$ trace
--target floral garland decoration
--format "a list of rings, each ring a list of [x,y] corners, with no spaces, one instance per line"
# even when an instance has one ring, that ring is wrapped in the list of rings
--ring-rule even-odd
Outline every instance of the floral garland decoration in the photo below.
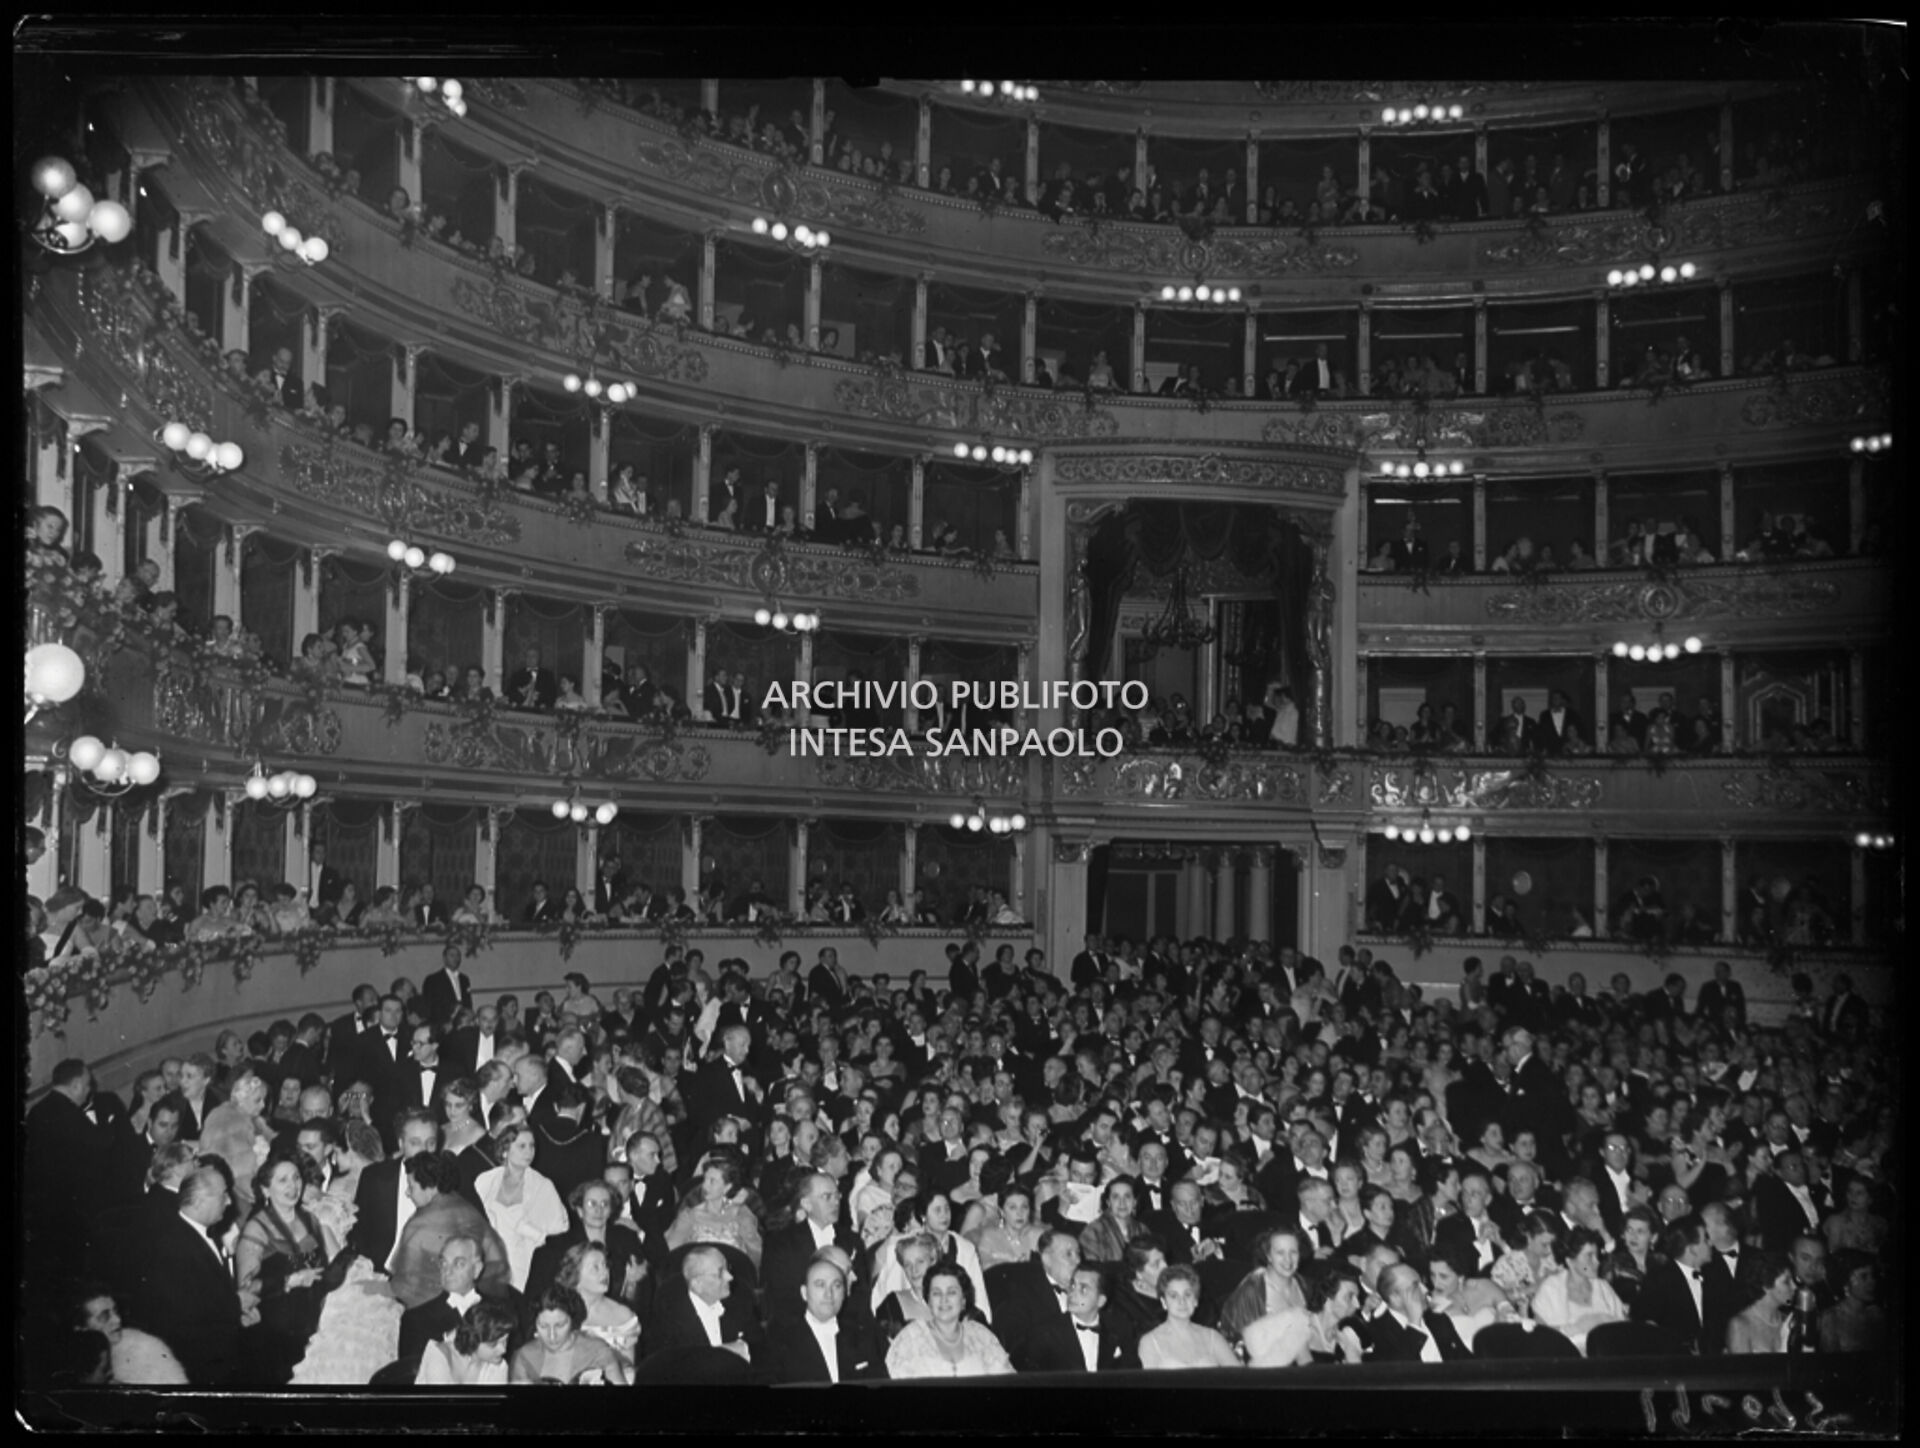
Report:
[[[590,493],[570,494],[562,501],[561,511],[568,520],[577,526],[591,528],[599,521],[600,507]]]

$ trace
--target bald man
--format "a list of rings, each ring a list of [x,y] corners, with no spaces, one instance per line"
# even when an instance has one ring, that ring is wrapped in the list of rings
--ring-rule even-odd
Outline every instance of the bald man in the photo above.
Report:
[[[847,1273],[830,1249],[809,1262],[793,1295],[798,1299],[799,1313],[778,1312],[779,1305],[769,1298],[769,1315],[775,1319],[767,1332],[766,1357],[770,1381],[777,1383],[841,1383],[886,1378],[885,1359],[871,1330],[844,1310],[848,1293]]]
[[[753,1341],[759,1337],[749,1291],[734,1291],[734,1278],[725,1253],[712,1246],[696,1246],[688,1250],[680,1263],[680,1286],[662,1285],[639,1347],[643,1356],[650,1357],[673,1349],[721,1347],[751,1362]]]
[[[223,1173],[211,1166],[194,1170],[179,1184],[178,1211],[155,1220],[153,1232],[137,1255],[134,1289],[125,1305],[127,1322],[153,1334],[173,1349],[193,1387],[226,1386],[238,1381],[241,1369],[241,1306],[229,1256],[215,1230],[232,1203]]]
[[[822,1249],[835,1246],[856,1257],[864,1245],[856,1234],[838,1229],[842,1195],[838,1182],[825,1172],[808,1172],[799,1186],[794,1221],[766,1237],[762,1271],[767,1317],[770,1322],[796,1316],[806,1308],[799,1289],[805,1279],[809,1265]]]

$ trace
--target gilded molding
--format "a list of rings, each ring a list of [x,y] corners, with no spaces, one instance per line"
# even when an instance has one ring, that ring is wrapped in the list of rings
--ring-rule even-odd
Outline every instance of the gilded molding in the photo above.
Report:
[[[1365,102],[1405,99],[1425,101],[1490,96],[1497,92],[1519,92],[1537,89],[1539,82],[1502,82],[1498,83],[1457,81],[1356,80],[1260,80],[1252,83],[1263,98],[1277,101],[1315,104]]]
[[[1322,806],[1350,804],[1353,796],[1354,774],[1348,767],[1337,765],[1321,775],[1317,801]]]
[[[1264,761],[1233,760],[1218,766],[1203,763],[1196,757],[1167,758],[1137,757],[1121,763],[1113,772],[1112,797],[1123,799],[1173,800],[1192,799],[1225,802],[1260,802],[1303,803],[1306,796],[1304,771]]]
[[[702,745],[671,742],[626,731],[601,731],[585,721],[573,727],[551,724],[436,722],[427,725],[423,750],[427,763],[467,770],[541,774],[569,774],[589,779],[656,783],[690,783],[704,780],[711,770],[711,753]]]
[[[817,556],[794,550],[758,549],[688,537],[650,534],[628,544],[625,555],[646,578],[666,582],[724,587],[770,594],[788,594],[900,603],[920,596],[920,580],[912,569],[872,561],[854,552]]]
[[[407,473],[361,465],[341,457],[331,445],[285,444],[279,458],[280,477],[296,491],[367,518],[377,518],[402,531],[415,531],[497,545],[515,543],[521,536],[520,520],[496,504],[426,487]]]
[[[454,279],[452,297],[458,308],[509,339],[555,350],[635,375],[687,383],[704,383],[709,370],[706,355],[697,347],[680,344],[673,329],[611,309],[596,297],[590,300],[569,294],[529,294],[507,283],[498,284],[464,276]]]
[[[1795,769],[1735,773],[1722,781],[1722,791],[1728,803],[1742,808],[1859,815],[1885,811],[1890,803],[1883,778],[1877,784],[1857,774]]]
[[[337,249],[340,243],[332,198],[322,189],[290,175],[282,161],[292,153],[286,151],[284,137],[267,142],[235,111],[234,82],[201,77],[187,82],[183,99],[185,140],[245,195],[256,212],[280,211],[296,221],[305,235],[321,237]]]
[[[1741,406],[1739,415],[1743,425],[1754,428],[1809,426],[1837,426],[1884,418],[1888,415],[1889,379],[1884,370],[1865,374],[1856,374],[1842,380],[1813,380],[1807,377],[1748,397]]]
[[[838,789],[941,795],[1019,797],[1027,789],[1027,772],[1024,760],[1006,757],[915,756],[858,758],[829,755],[809,757],[818,783]]]
[[[1471,407],[1434,407],[1423,412],[1414,406],[1379,412],[1315,412],[1273,417],[1262,430],[1263,441],[1291,445],[1309,445],[1357,450],[1375,446],[1412,448],[1420,444],[1481,449],[1536,446],[1575,442],[1585,435],[1587,421],[1579,412],[1564,410],[1550,414],[1530,404]]]
[[[926,214],[884,193],[879,187],[830,178],[814,170],[802,171],[743,152],[739,148],[690,144],[679,137],[646,135],[637,142],[632,158],[677,183],[779,215],[858,228],[892,236],[916,236],[926,232]]]
[[[1124,273],[1205,277],[1216,273],[1247,278],[1275,278],[1350,269],[1360,260],[1359,250],[1295,236],[1263,235],[1247,239],[1222,233],[1203,241],[1189,239],[1175,227],[1139,227],[1110,224],[1051,230],[1041,241],[1044,255],[1074,266],[1099,267]]]
[[[1093,454],[1061,457],[1055,461],[1055,482],[1089,482],[1138,488],[1142,486],[1247,486],[1321,493],[1343,497],[1346,490],[1345,473],[1337,468],[1283,461],[1231,458],[1215,454],[1187,455]]]
[[[1736,577],[1696,577],[1681,573],[1670,581],[1626,582],[1586,585],[1557,581],[1545,587],[1527,587],[1488,593],[1485,604],[1488,617],[1507,622],[1563,624],[1818,613],[1832,609],[1840,597],[1840,585],[1830,580],[1755,570]]]
[[[1554,219],[1520,237],[1487,243],[1479,249],[1479,260],[1491,267],[1529,268],[1602,265],[1630,260],[1637,264],[1650,255],[1679,253],[1699,255],[1795,239],[1836,224],[1841,214],[1841,206],[1830,200],[1803,200],[1775,193],[1742,195],[1723,202],[1670,206],[1655,223],[1640,213],[1612,212],[1591,220]]]
[[[1373,808],[1402,810],[1435,808],[1461,810],[1541,809],[1592,809],[1601,802],[1603,783],[1598,775],[1573,775],[1551,772],[1537,779],[1523,770],[1466,770],[1416,765],[1405,771],[1395,768],[1372,770],[1369,797]]]
[[[879,378],[843,378],[835,383],[834,395],[846,412],[925,427],[989,434],[998,439],[1028,438],[1036,441],[1117,436],[1119,428],[1113,413],[1101,408],[1088,409],[1078,401],[1062,401],[1054,394],[1018,394],[1004,387],[991,393],[977,387],[946,386],[898,377]]]

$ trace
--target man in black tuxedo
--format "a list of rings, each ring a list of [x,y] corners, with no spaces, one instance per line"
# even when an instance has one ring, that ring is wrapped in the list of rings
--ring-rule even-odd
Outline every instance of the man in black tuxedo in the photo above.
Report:
[[[828,946],[820,951],[817,964],[809,973],[807,985],[809,999],[822,1002],[832,1011],[837,1013],[846,1005],[849,998],[849,987],[846,973],[839,963],[836,950]]]
[[[767,1379],[774,1383],[843,1383],[887,1378],[884,1354],[870,1327],[843,1309],[847,1298],[848,1275],[831,1257],[823,1256],[807,1263],[795,1295],[802,1310],[795,1312],[782,1311],[787,1305],[773,1295],[772,1280],[768,1281],[768,1307],[770,1322],[766,1335]]]
[[[1102,1269],[1089,1265],[1075,1269],[1068,1294],[1066,1312],[1044,1316],[1035,1329],[1028,1346],[1026,1372],[1095,1372],[1134,1369],[1140,1366],[1135,1339],[1116,1318],[1103,1311],[1109,1302]]]
[[[560,902],[552,896],[546,883],[540,879],[531,884],[532,897],[523,912],[523,923],[535,925],[557,923],[560,917]]]
[[[442,1294],[407,1310],[400,1321],[399,1359],[418,1358],[431,1342],[439,1340],[459,1326],[462,1315],[484,1298],[510,1310],[517,1322],[525,1323],[523,1296],[506,1283],[480,1282],[484,1261],[479,1243],[470,1237],[455,1236],[443,1244],[438,1261]],[[509,1341],[509,1352],[518,1348],[523,1333],[517,1332]]]
[[[1098,934],[1090,933],[1085,936],[1085,948],[1074,957],[1070,969],[1070,981],[1075,990],[1085,989],[1103,978],[1108,961],[1101,938]]]
[[[324,842],[315,841],[310,850],[308,875],[309,881],[304,897],[310,908],[314,909],[337,902],[347,882],[344,876],[328,863],[327,847]]]
[[[763,1111],[764,1093],[762,1086],[747,1069],[747,1059],[752,1047],[752,1033],[743,1027],[734,1027],[722,1032],[722,1057],[704,1063],[694,1075],[688,1091],[689,1129],[693,1139],[701,1139],[707,1128],[722,1116],[734,1116],[750,1121],[758,1121]]]
[[[1462,155],[1458,159],[1453,195],[1455,204],[1453,215],[1464,222],[1489,218],[1489,199],[1485,180],[1473,167],[1472,155]]]
[[[510,707],[526,709],[551,709],[557,698],[557,678],[554,672],[542,665],[540,648],[531,646],[524,651],[522,665],[508,680],[503,701]]]
[[[716,670],[703,689],[703,705],[711,723],[724,727],[738,727],[744,722],[744,706],[741,687],[734,683],[728,670],[721,668]]]
[[[1366,891],[1365,914],[1368,928],[1380,933],[1392,933],[1399,929],[1401,917],[1409,897],[1399,866],[1388,865],[1380,878],[1370,883]]]
[[[719,482],[711,486],[708,522],[717,523],[727,516],[729,505],[733,508],[732,519],[738,523],[741,505],[745,502],[745,491],[741,476],[741,471],[736,465],[725,468]]]
[[[421,998],[428,1022],[444,1031],[458,1010],[473,1008],[472,984],[463,969],[463,954],[459,946],[450,943],[443,949],[441,970],[426,977],[421,986]]]
[[[766,1235],[761,1277],[769,1322],[798,1316],[807,1306],[804,1288],[811,1263],[820,1251],[836,1245],[855,1258],[863,1248],[860,1239],[851,1232],[837,1229],[843,1196],[836,1180],[829,1174],[811,1171],[799,1185],[797,1193],[798,1221]]]
[[[1820,1231],[1822,1213],[1812,1191],[1806,1159],[1799,1149],[1790,1149],[1776,1155],[1771,1173],[1763,1174],[1755,1183],[1752,1195],[1752,1215],[1766,1251],[1786,1253],[1801,1234]]]
[[[1294,396],[1313,395],[1333,395],[1343,389],[1341,375],[1331,366],[1327,343],[1316,343],[1315,355],[1301,367],[1293,383],[1292,392]]]
[[[1716,962],[1713,969],[1713,979],[1701,986],[1696,996],[1696,1019],[1711,1021],[1718,1017],[1724,1018],[1729,1025],[1743,1027],[1746,1019],[1746,1003],[1742,986],[1733,979],[1729,962],[1722,960]]]
[[[1550,1066],[1533,1053],[1533,1033],[1522,1026],[1508,1030],[1503,1042],[1512,1068],[1504,1114],[1509,1141],[1521,1131],[1533,1131],[1543,1153],[1565,1133],[1565,1119],[1572,1111],[1566,1093]]]
[[[185,1177],[180,1186],[177,1211],[154,1220],[154,1229],[138,1251],[133,1285],[125,1306],[128,1323],[149,1332],[173,1349],[194,1388],[220,1387],[235,1382],[242,1368],[241,1305],[228,1256],[214,1233],[233,1205],[223,1174],[213,1167],[201,1167]]]
[[[376,1021],[380,995],[375,987],[365,983],[355,986],[352,996],[351,1010],[334,1021],[327,1029],[325,1057],[337,1093],[343,1080],[351,1076],[357,1068],[358,1043],[363,1033]]]
[[[405,1031],[405,1005],[397,995],[380,996],[375,1024],[360,1034],[349,1053],[344,1071],[335,1072],[336,1093],[348,1080],[363,1080],[373,1089],[372,1118],[377,1125],[411,1102],[415,1082],[410,1038]]]
[[[1075,1273],[1082,1259],[1076,1233],[1052,1228],[1040,1237],[1036,1258],[1009,1266],[989,1280],[994,1328],[1018,1371],[1029,1369],[1029,1350],[1039,1330],[1049,1321],[1065,1314]]]
[[[434,1117],[423,1108],[404,1110],[392,1127],[398,1154],[363,1169],[355,1193],[356,1218],[348,1243],[356,1253],[367,1258],[377,1270],[385,1271],[406,1222],[415,1209],[407,1190],[403,1164],[406,1159],[437,1149],[439,1134]]]
[[[628,665],[625,681],[619,688],[617,702],[630,718],[639,719],[655,712],[660,706],[660,696],[645,665],[637,662]],[[603,701],[611,708],[616,700],[609,694]]]
[[[441,1055],[453,1077],[468,1077],[477,1075],[480,1069],[497,1056],[500,1043],[499,1013],[496,1007],[490,1005],[479,1008],[471,1024],[453,1031],[446,1036],[441,1046]]]
[[[701,1246],[687,1253],[681,1264],[681,1284],[661,1284],[640,1343],[641,1356],[650,1357],[673,1349],[721,1347],[751,1362],[753,1341],[760,1337],[748,1294],[732,1292],[733,1276],[724,1253],[713,1247]]]
[[[449,922],[450,913],[445,903],[435,898],[435,888],[430,881],[421,884],[409,892],[409,899],[405,911],[408,923],[417,928]]]
[[[1473,1354],[1466,1348],[1449,1316],[1429,1310],[1427,1295],[1417,1271],[1401,1262],[1382,1271],[1378,1288],[1389,1309],[1373,1321],[1370,1334],[1371,1361],[1438,1362],[1472,1359]]]
[[[54,1067],[51,1089],[26,1115],[27,1172],[25,1177],[27,1226],[35,1266],[58,1271],[77,1271],[84,1245],[84,1226],[94,1212],[113,1204],[106,1189],[111,1148],[120,1129],[111,1125],[103,1102],[95,1101],[92,1073],[84,1061],[69,1057]]]
[[[1863,1031],[1868,1023],[1869,1012],[1866,1002],[1853,991],[1853,985],[1849,975],[1842,973],[1834,977],[1831,992],[1820,1013],[1820,1031],[1831,1040],[1847,1040]]]
[[[1402,537],[1391,542],[1389,551],[1396,571],[1417,573],[1427,571],[1430,564],[1430,547],[1419,535],[1418,524],[1410,518],[1404,526]]]
[[[1204,1190],[1191,1180],[1174,1183],[1169,1195],[1171,1211],[1168,1217],[1149,1223],[1165,1243],[1165,1258],[1168,1263],[1195,1265],[1224,1256],[1224,1245],[1220,1235],[1203,1224],[1205,1205]]]
[[[1661,1240],[1666,1259],[1653,1261],[1632,1311],[1635,1319],[1659,1325],[1680,1340],[1689,1352],[1711,1356],[1724,1352],[1726,1325],[1737,1310],[1722,1284],[1726,1273],[1709,1270],[1713,1254],[1705,1227],[1698,1218],[1689,1216],[1672,1223]]]
[[[1580,716],[1572,710],[1567,695],[1562,690],[1551,690],[1548,707],[1533,722],[1535,748],[1551,756],[1565,754],[1570,736],[1577,734],[1584,740],[1586,736]]]
[[[1629,1138],[1622,1132],[1609,1132],[1603,1141],[1599,1158],[1582,1169],[1580,1176],[1593,1183],[1601,1218],[1609,1234],[1618,1239],[1623,1229],[1625,1211],[1633,1205],[1632,1186],[1633,1149]]]
[[[1631,737],[1639,747],[1644,748],[1650,722],[1648,716],[1638,708],[1634,694],[1629,690],[1621,690],[1618,696],[1616,712],[1609,718],[1609,728],[1613,738]]]
[[[295,359],[291,348],[284,346],[275,349],[266,365],[260,371],[259,376],[270,383],[278,395],[278,405],[290,412],[300,412],[305,404],[304,386],[295,369]]]
[[[923,1145],[918,1160],[922,1189],[928,1192],[951,1192],[965,1183],[969,1175],[969,1152],[965,1139],[965,1120],[960,1110],[950,1104],[941,1110],[937,1119],[938,1139]]]

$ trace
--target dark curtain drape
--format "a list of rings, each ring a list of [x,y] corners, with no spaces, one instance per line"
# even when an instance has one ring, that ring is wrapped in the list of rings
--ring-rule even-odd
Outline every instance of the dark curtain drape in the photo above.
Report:
[[[531,901],[535,881],[544,882],[553,897],[560,900],[575,884],[580,827],[570,820],[557,820],[546,810],[521,809],[502,820],[496,847],[496,881],[494,908],[497,914],[518,923]]]
[[[580,685],[586,637],[592,626],[590,612],[585,604],[560,602],[521,594],[510,600],[503,635],[503,671],[509,678],[522,667],[523,655],[528,648],[538,648],[542,664]]]
[[[274,887],[286,880],[286,855],[285,844],[286,812],[263,802],[246,800],[233,805],[229,814],[233,885],[250,880],[259,887],[263,902],[271,902]]]
[[[318,592],[318,614],[319,632],[331,635],[340,623],[349,619],[373,625],[374,634],[369,646],[378,651],[384,651],[385,635],[384,623],[391,583],[391,571],[387,565],[331,557],[321,563]],[[295,655],[303,640],[293,640]],[[417,608],[419,592],[416,588],[415,603]]]
[[[1578,908],[1593,925],[1593,841],[1488,836],[1486,886],[1488,901],[1504,894],[1514,900],[1529,931],[1543,932],[1556,938],[1570,937],[1575,924],[1573,911]],[[1522,893],[1515,879],[1523,872],[1528,889]],[[1465,904],[1467,889],[1455,889]]]
[[[919,893],[943,923],[957,920],[973,886],[1006,891],[1009,882],[1013,848],[1011,840],[982,832],[956,831],[943,825],[920,830],[916,863]]]
[[[618,661],[623,671],[635,663],[644,664],[651,682],[670,687],[678,694],[684,692],[688,629],[688,621],[618,609],[608,615],[605,645],[609,661]]]
[[[418,358],[413,420],[415,428],[430,444],[445,436],[457,439],[467,423],[479,424],[483,440],[490,409],[490,380],[483,374],[427,352]]]
[[[816,880],[823,883],[835,894],[843,882],[852,884],[855,897],[874,915],[884,906],[888,891],[898,889],[900,861],[903,853],[903,828],[899,824],[824,820],[808,837],[809,889]]]
[[[611,826],[602,827],[599,832],[599,847],[602,860],[614,855],[623,862],[625,879],[629,884],[643,882],[660,894],[681,884],[682,836],[680,817],[623,811]]]
[[[194,793],[170,801],[167,807],[163,848],[163,864],[166,884],[178,883],[186,887],[190,901],[197,907],[199,893],[205,886],[203,875],[203,857],[207,796],[203,793]]]
[[[1011,544],[1017,533],[1018,479],[991,468],[937,461],[926,468],[923,542],[931,542],[936,523],[947,522],[959,533],[962,544],[984,553],[994,552],[995,533],[1003,533]]]
[[[220,566],[220,551],[225,537],[225,524],[203,509],[196,506],[183,509],[173,520],[175,548],[175,591],[179,606],[179,621],[190,632],[204,636],[208,632],[213,614],[215,570]]]
[[[485,591],[479,587],[440,580],[416,582],[409,605],[408,648],[410,659],[429,669],[443,669],[451,686],[470,667],[481,667],[484,654],[485,614]],[[485,679],[487,686],[499,691],[501,679]]]
[[[819,450],[816,460],[816,509],[830,488],[837,489],[843,502],[859,498],[872,517],[879,539],[886,540],[895,525],[905,526],[908,521],[911,486],[911,461],[903,457],[888,457],[830,447]]]
[[[141,833],[145,827],[149,814],[149,807],[117,808],[112,813],[109,853],[109,887],[112,892],[124,887],[135,887],[138,883],[138,849]],[[145,882],[147,889],[154,888],[153,882]]]
[[[344,406],[349,423],[367,423],[373,430],[376,443],[384,438],[392,412],[395,357],[392,342],[335,318],[329,329],[325,358],[326,384],[330,404]]]
[[[1020,119],[973,112],[936,104],[931,107],[930,147],[935,175],[943,165],[952,167],[957,186],[974,170],[984,168],[997,155],[1003,162],[1003,174],[1024,175],[1025,125]]]
[[[1270,577],[1279,615],[1275,643],[1280,680],[1292,684],[1297,699],[1308,699],[1307,612],[1312,570],[1311,551],[1294,524],[1270,510],[1246,505],[1135,502],[1102,522],[1089,539],[1085,564],[1090,606],[1086,667],[1091,677],[1104,677],[1122,601],[1141,572],[1161,578],[1192,562],[1224,559],[1247,577]]]
[[[406,814],[400,842],[400,865],[403,897],[422,883],[432,883],[438,900],[452,910],[462,899],[476,873],[476,829],[481,811],[473,807],[426,804]]]
[[[359,898],[363,903],[371,901],[378,875],[378,857],[384,805],[382,801],[369,799],[324,800],[313,812],[311,840],[327,846],[327,864],[355,886]]]
[[[759,817],[721,817],[708,820],[702,829],[701,887],[719,891],[729,906],[758,881],[765,896],[777,904],[785,904],[788,887],[788,828],[786,820],[770,820]]]
[[[649,516],[665,514],[667,501],[678,500],[683,518],[691,515],[694,457],[697,450],[696,429],[690,425],[649,418],[623,407],[610,416],[609,465],[616,475],[623,465],[633,465],[636,481],[647,496]]]
[[[706,677],[711,680],[717,668],[726,668],[737,676],[744,670],[753,697],[763,697],[766,684],[771,680],[792,680],[795,676],[798,647],[794,637],[752,624],[736,624],[722,621],[709,627],[707,634]],[[700,701],[688,700],[689,707],[699,709]]]
[[[1720,918],[1720,849],[1715,842],[1704,840],[1615,840],[1610,841],[1608,863],[1609,925],[1617,925],[1612,908],[1627,895],[1642,876],[1652,876],[1663,896],[1669,922],[1673,920],[1683,905],[1692,904],[1703,919],[1717,928]]]
[[[274,540],[258,532],[245,539],[241,563],[240,594],[241,618],[237,624],[258,638],[264,656],[275,659],[292,659],[296,641],[292,639],[293,596],[296,585],[294,575],[304,551],[299,544]]]
[[[574,471],[587,472],[591,446],[591,404],[583,395],[576,399],[564,393],[546,393],[523,385],[514,390],[510,440],[516,444],[523,440],[531,443],[536,458],[541,457],[548,442],[557,443],[562,466],[569,478]]]
[[[1108,844],[1101,844],[1094,847],[1090,854],[1088,866],[1088,880],[1087,921],[1105,920],[1108,888],[1111,875],[1112,857],[1112,847]]]

